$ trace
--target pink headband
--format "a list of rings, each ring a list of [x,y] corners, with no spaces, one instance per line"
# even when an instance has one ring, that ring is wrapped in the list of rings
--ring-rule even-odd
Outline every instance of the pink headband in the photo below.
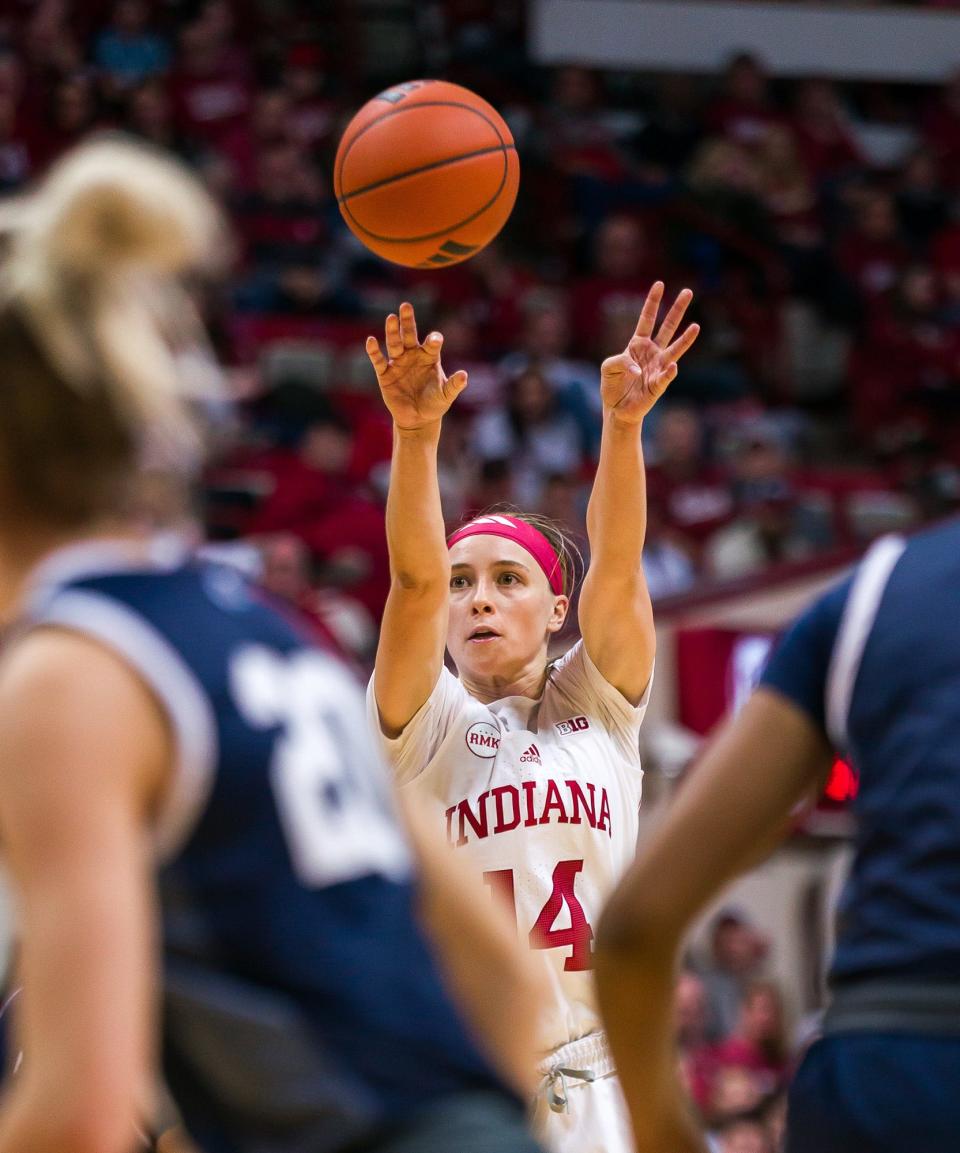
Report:
[[[479,517],[454,532],[448,539],[447,543],[449,548],[461,540],[474,535],[492,535],[514,541],[532,555],[545,574],[555,595],[563,595],[563,576],[560,561],[555,551],[545,536],[535,528],[521,519],[501,514],[493,514]]]

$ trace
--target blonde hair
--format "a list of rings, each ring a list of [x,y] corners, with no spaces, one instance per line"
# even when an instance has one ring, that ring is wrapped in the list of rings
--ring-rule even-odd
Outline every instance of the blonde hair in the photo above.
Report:
[[[0,229],[4,234],[4,260],[0,280],[0,501],[60,523],[76,524],[114,510],[146,444],[163,442],[181,449],[195,438],[186,402],[202,376],[184,370],[188,350],[203,346],[202,325],[181,279],[189,273],[213,268],[226,249],[219,211],[198,181],[177,162],[143,145],[115,138],[91,142],[66,155],[35,190],[0,207]]]

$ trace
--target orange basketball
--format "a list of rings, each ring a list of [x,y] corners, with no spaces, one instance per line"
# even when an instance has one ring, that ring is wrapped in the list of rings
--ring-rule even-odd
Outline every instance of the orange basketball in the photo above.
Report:
[[[466,88],[444,81],[418,80],[388,89],[365,104],[354,116],[340,141],[334,165],[334,187],[341,213],[354,234],[377,255],[405,266],[439,268],[467,259],[489,243],[500,231],[513,209],[519,182],[519,163],[512,135],[504,120],[491,105]]]

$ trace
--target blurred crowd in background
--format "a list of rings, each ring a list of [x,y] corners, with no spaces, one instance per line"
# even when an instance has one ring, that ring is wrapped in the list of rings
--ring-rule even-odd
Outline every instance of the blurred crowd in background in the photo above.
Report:
[[[510,502],[566,521],[586,554],[584,514],[600,434],[599,362],[625,346],[652,280],[693,288],[702,337],[645,427],[650,509],[645,571],[658,604],[787,566],[854,551],[879,532],[912,526],[960,507],[960,71],[935,87],[769,77],[762,60],[740,54],[717,76],[598,73],[579,67],[541,68],[527,56],[523,4],[491,0],[329,0],[0,0],[0,192],[14,192],[91,132],[120,129],[172,150],[196,167],[234,221],[238,250],[229,281],[209,303],[210,328],[229,381],[197,507],[187,510],[159,474],[138,496],[146,522],[198,524],[212,547],[227,548],[361,663],[370,659],[389,577],[382,519],[392,435],[362,343],[403,298],[415,302],[421,332],[442,329],[447,369],[468,368],[471,384],[445,422],[439,463],[447,524],[495,503]],[[517,208],[501,239],[467,263],[440,271],[408,271],[372,258],[344,228],[331,191],[330,170],[340,132],[359,105],[388,84],[420,75],[445,77],[475,89],[502,110],[518,142],[522,176]],[[773,1153],[782,1136],[783,1092],[805,1035],[789,1023],[780,990],[763,976],[768,944],[740,910],[724,910],[711,925],[706,952],[685,966],[676,991],[679,1060],[718,1153]],[[958,8],[958,0],[928,0],[929,7]]]
[[[599,434],[598,363],[625,345],[652,279],[693,288],[702,337],[645,427],[649,482],[648,580],[658,601],[861,545],[879,531],[910,526],[958,507],[960,494],[960,71],[936,87],[770,78],[762,60],[740,54],[717,76],[598,73],[580,67],[538,68],[526,54],[524,5],[487,0],[365,3],[265,0],[0,0],[0,189],[14,191],[91,131],[121,129],[173,150],[195,166],[228,210],[239,241],[230,283],[210,305],[211,329],[231,382],[200,511],[209,539],[244,544],[270,588],[299,605],[361,660],[370,654],[388,581],[382,511],[392,439],[362,341],[404,297],[416,304],[421,331],[443,330],[445,365],[470,370],[470,385],[445,423],[440,459],[444,512],[451,526],[471,512],[502,500],[558,516],[580,535]],[[468,262],[442,271],[407,271],[374,258],[345,230],[331,192],[330,170],[339,134],[357,107],[384,86],[418,75],[445,77],[476,89],[503,112],[518,142],[522,175],[518,205],[501,239]]]
[[[686,958],[675,987],[675,1014],[678,1063],[681,1077],[705,1126],[711,1153],[778,1153],[783,1147],[787,1087],[805,1048],[815,1035],[815,1021],[793,1021],[780,986],[764,974],[771,945],[742,907],[725,907],[710,921],[702,950]]]

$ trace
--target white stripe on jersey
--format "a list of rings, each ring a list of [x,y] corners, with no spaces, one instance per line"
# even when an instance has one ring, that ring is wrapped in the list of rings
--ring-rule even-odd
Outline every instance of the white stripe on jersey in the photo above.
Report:
[[[848,595],[834,644],[825,687],[825,696],[827,731],[834,746],[839,752],[847,748],[849,710],[863,652],[889,578],[907,543],[900,536],[886,536],[874,543],[863,558]]]
[[[104,595],[87,590],[71,589],[56,593],[31,617],[30,624],[60,625],[96,639],[127,661],[156,695],[168,715],[176,737],[177,767],[154,827],[156,846],[161,861],[170,858],[186,839],[203,808],[212,785],[217,760],[218,740],[213,708],[198,679],[169,642],[151,624],[127,606]]]

